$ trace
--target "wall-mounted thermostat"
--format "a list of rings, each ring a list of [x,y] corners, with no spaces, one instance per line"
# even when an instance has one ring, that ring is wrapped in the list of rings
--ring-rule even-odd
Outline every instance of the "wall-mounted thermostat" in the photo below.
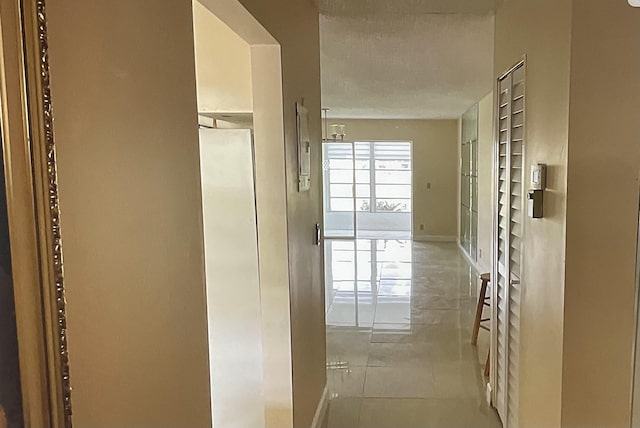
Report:
[[[546,190],[546,164],[533,164],[531,168],[531,190]]]
[[[528,214],[531,218],[543,218],[543,195],[546,188],[546,175],[547,169],[545,164],[533,164],[531,167],[531,186],[527,196]]]

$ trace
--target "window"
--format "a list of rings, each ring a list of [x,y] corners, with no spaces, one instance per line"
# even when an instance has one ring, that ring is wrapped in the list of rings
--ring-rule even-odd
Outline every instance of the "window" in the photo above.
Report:
[[[352,154],[351,149],[348,145],[334,144],[329,147],[327,160],[329,172],[328,177],[329,207],[330,211],[354,211],[352,192],[354,180],[356,185],[355,204],[355,210],[360,212],[383,213],[398,212],[411,213],[412,182],[411,143],[358,142],[354,144],[355,162],[351,160]]]
[[[323,147],[324,191],[324,213],[325,237],[340,237],[391,236],[409,238],[411,234],[412,208],[412,142],[324,142]]]

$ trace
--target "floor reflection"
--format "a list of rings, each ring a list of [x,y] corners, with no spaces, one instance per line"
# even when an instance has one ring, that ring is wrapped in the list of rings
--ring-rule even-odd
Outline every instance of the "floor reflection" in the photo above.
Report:
[[[425,244],[402,240],[362,240],[334,240],[326,242],[326,286],[328,379],[331,399],[327,424],[327,428],[410,428],[414,427],[455,428],[496,428],[501,426],[494,411],[485,402],[485,382],[482,375],[482,365],[486,359],[489,337],[486,332],[481,332],[478,349],[469,345],[476,299],[476,273],[472,272],[459,253],[455,244]]]
[[[373,324],[382,322],[407,323],[411,321],[412,242],[404,240],[335,240],[326,242],[325,249],[327,312],[327,326],[347,326],[361,328],[371,328]]]

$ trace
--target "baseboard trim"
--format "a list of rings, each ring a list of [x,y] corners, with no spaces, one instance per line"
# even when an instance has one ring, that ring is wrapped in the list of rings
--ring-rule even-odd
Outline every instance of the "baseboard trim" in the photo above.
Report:
[[[328,395],[329,397],[328,390],[328,385],[325,385],[322,395],[314,416],[312,423],[311,428],[322,428],[326,415],[328,407]]]
[[[457,242],[457,237],[455,236],[450,236],[430,235],[414,235],[413,238],[414,241],[425,242]]]

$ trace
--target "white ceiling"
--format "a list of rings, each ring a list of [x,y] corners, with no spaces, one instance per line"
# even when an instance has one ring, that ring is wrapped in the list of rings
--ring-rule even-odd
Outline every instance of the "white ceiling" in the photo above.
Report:
[[[317,0],[323,14],[320,19],[323,106],[330,109],[329,116],[336,118],[456,118],[491,90],[493,75],[493,11],[498,0]]]

